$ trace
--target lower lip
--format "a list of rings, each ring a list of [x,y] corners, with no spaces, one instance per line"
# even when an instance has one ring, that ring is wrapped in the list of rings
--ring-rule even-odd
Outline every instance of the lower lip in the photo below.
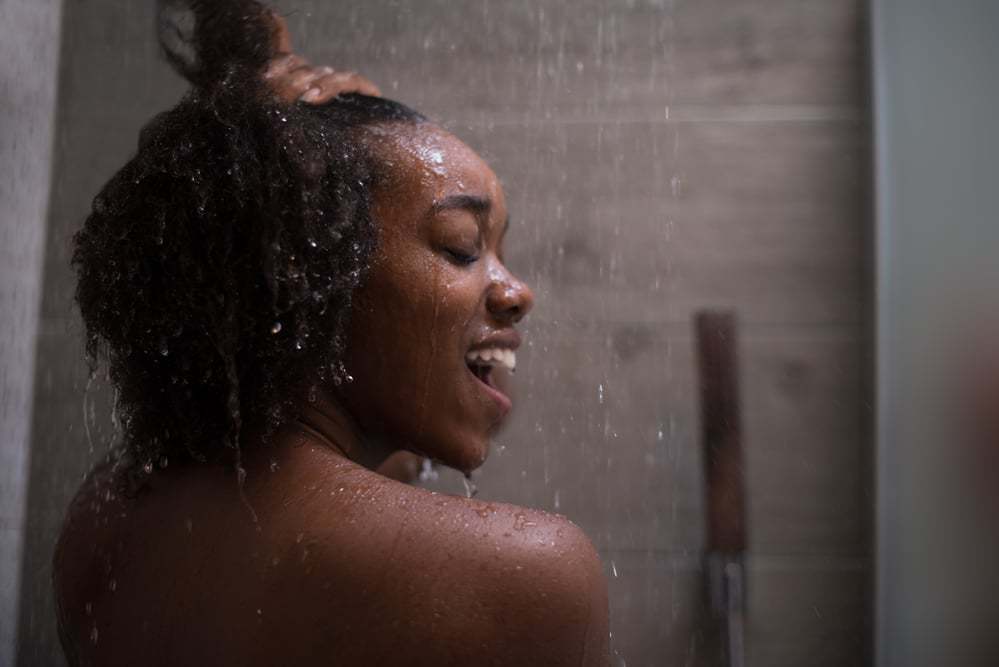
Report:
[[[505,416],[512,408],[512,403],[509,397],[508,397],[497,389],[487,384],[480,379],[466,366],[466,369],[474,382],[490,396],[494,400],[501,410],[501,416]]]

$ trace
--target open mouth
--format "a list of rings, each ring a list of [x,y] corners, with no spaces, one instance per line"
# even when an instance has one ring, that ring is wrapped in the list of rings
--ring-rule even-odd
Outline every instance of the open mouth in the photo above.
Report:
[[[510,400],[497,386],[495,382],[495,369],[504,368],[511,373],[515,371],[516,365],[516,354],[513,350],[504,348],[486,348],[468,352],[465,361],[470,371],[488,390],[491,395],[508,410],[510,405]]]

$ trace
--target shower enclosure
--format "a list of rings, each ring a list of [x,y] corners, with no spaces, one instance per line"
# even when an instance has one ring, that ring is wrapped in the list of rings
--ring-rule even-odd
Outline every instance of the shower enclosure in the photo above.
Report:
[[[385,92],[436,119],[483,154],[504,181],[513,218],[505,249],[509,264],[533,286],[537,297],[518,364],[515,415],[475,479],[481,497],[558,511],[582,526],[601,553],[609,583],[613,644],[620,665],[719,665],[715,626],[705,600],[706,496],[693,316],[699,309],[729,309],[738,316],[747,530],[745,632],[747,664],[758,667],[867,665],[872,660],[872,288],[866,4],[860,0],[538,0],[508,4],[486,0],[279,1],[299,46],[312,60],[361,71]],[[44,253],[33,268],[41,282],[30,430],[23,459],[21,523],[5,525],[4,542],[21,555],[16,632],[18,665],[62,665],[52,610],[49,561],[62,512],[86,469],[101,455],[111,434],[105,389],[95,386],[84,400],[87,378],[68,262],[69,244],[98,189],[132,152],[142,123],[177,100],[184,89],[158,56],[153,36],[153,1],[91,0],[61,3],[58,70],[41,62],[57,93],[38,114],[53,113],[51,179]],[[426,485],[463,494],[460,476],[442,471]]]

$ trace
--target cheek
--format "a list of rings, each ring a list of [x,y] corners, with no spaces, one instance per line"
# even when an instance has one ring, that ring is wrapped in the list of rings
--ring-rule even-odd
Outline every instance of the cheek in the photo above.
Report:
[[[448,328],[446,306],[449,300],[441,291],[446,281],[439,266],[411,253],[407,258],[414,261],[375,261],[365,283],[356,293],[345,362],[355,380],[344,392],[355,415],[370,428],[386,429],[400,436],[411,435],[429,418],[429,413],[440,408],[431,400],[435,377],[441,373],[443,355],[452,353],[445,332]]]
[[[425,364],[426,344],[430,332],[435,328],[434,315],[439,312],[438,276],[428,267],[401,266],[397,263],[390,266],[383,264],[374,266],[365,284],[356,295],[350,330],[350,356],[354,363],[375,374],[378,381],[384,382],[390,374],[395,380],[392,384],[397,390],[412,385],[412,374]]]

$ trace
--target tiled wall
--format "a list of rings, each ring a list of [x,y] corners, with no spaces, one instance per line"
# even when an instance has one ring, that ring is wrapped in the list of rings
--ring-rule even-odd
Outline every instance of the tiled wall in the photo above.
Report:
[[[557,510],[586,529],[604,556],[610,585],[615,647],[628,665],[705,664],[707,630],[699,603],[704,523],[691,319],[697,307],[733,307],[739,313],[750,530],[748,648],[753,667],[868,664],[871,453],[867,430],[867,151],[863,2],[859,0],[538,0],[528,3],[452,0],[337,2],[283,0],[299,43],[313,59],[362,70],[397,98],[438,119],[484,154],[505,182],[514,221],[506,245],[509,262],[534,285],[538,300],[517,372],[519,410],[477,480],[483,496]],[[148,7],[104,1],[68,4],[56,181],[41,348],[30,509],[38,527],[27,552],[37,560],[22,610],[26,656],[54,655],[45,567],[57,518],[89,455],[80,431],[84,380],[69,302],[66,244],[94,192],[132,148],[139,125],[181,91],[154,57]]]

